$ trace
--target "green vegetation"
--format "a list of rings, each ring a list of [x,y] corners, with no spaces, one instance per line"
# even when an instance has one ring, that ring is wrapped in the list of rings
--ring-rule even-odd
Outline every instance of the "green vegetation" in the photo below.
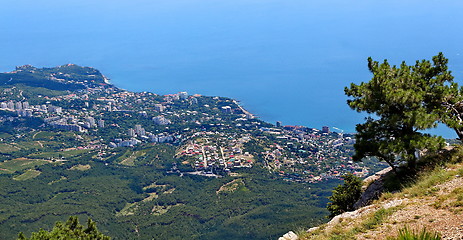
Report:
[[[37,232],[33,232],[30,238],[28,238],[22,233],[19,234],[18,240],[50,240],[69,239],[92,240],[110,240],[111,238],[99,232],[94,221],[89,218],[87,222],[87,227],[82,226],[79,222],[77,217],[71,216],[65,223],[57,222],[51,231],[48,231],[41,229]]]
[[[0,183],[4,190],[0,195],[0,231],[5,238],[13,238],[16,233],[21,231],[28,235],[34,229],[45,228],[57,221],[64,221],[63,217],[74,215],[83,218],[90,217],[97,221],[103,234],[120,239],[131,239],[139,237],[143,239],[237,239],[259,239],[276,238],[296,226],[313,226],[323,222],[328,213],[325,208],[329,189],[340,183],[336,181],[329,181],[318,184],[305,184],[284,181],[260,168],[241,169],[236,177],[211,178],[189,175],[167,174],[166,170],[171,169],[176,147],[162,144],[156,144],[151,146],[139,146],[128,153],[126,148],[117,148],[107,154],[103,161],[96,157],[97,151],[85,151],[78,155],[70,155],[66,160],[50,164],[36,165],[36,163],[49,163],[43,160],[11,160],[2,163],[1,167],[17,171],[15,179],[24,181],[14,181],[11,172],[0,174]],[[131,156],[134,152],[136,156],[133,167],[120,164],[121,156]],[[42,173],[34,178],[26,177],[39,171]],[[73,171],[69,169],[84,170],[86,171]],[[145,156],[136,152],[145,152]]]
[[[13,145],[9,144],[0,144],[0,152],[5,153],[10,153],[18,150],[21,149]]]
[[[304,231],[298,234],[301,240],[310,239],[356,239],[358,235],[366,234],[371,230],[381,227],[386,229],[391,225],[398,225],[402,223],[417,222],[422,226],[433,223],[438,218],[450,218],[452,214],[454,218],[458,218],[463,210],[463,189],[460,185],[455,187],[450,191],[446,191],[442,184],[453,181],[457,181],[463,174],[463,150],[462,146],[455,146],[452,150],[442,151],[440,153],[427,156],[418,165],[420,167],[413,177],[401,177],[400,188],[395,188],[383,194],[380,199],[372,204],[380,207],[375,210],[365,215],[360,215],[356,218],[350,218],[340,219],[339,222],[329,226],[325,225],[321,225],[320,229],[308,233]],[[444,216],[433,215],[428,220],[424,220],[425,214],[413,215],[408,219],[401,222],[397,222],[387,218],[397,211],[407,209],[407,207],[419,204],[421,199],[433,199],[434,203],[429,205],[436,209],[444,209],[449,212]],[[425,230],[417,231],[407,230],[401,230],[399,238],[394,237],[389,239],[438,239],[439,234],[434,232]],[[393,201],[400,199],[408,199],[409,201],[402,202],[394,207],[388,208],[381,207],[383,203]],[[398,178],[395,174],[390,178]]]
[[[43,87],[35,87],[20,83],[11,85],[12,81],[7,84],[3,85],[0,89],[0,100],[7,100],[22,101],[26,98],[30,104],[44,104],[47,100],[43,96],[52,97],[66,94],[69,92],[62,90],[54,90]]]
[[[409,66],[403,62],[399,67],[390,65],[386,60],[381,64],[368,58],[368,67],[373,76],[369,82],[358,85],[352,83],[350,87],[345,89],[346,95],[353,98],[348,101],[348,106],[357,111],[376,115],[367,118],[365,123],[357,125],[356,139],[354,160],[360,160],[365,157],[374,156],[388,163],[395,171],[397,162],[404,161],[408,163],[408,167],[413,171],[417,158],[416,151],[425,149],[429,152],[434,152],[442,147],[444,142],[442,138],[420,132],[437,126],[437,121],[447,121],[442,115],[443,110],[435,110],[442,107],[436,104],[447,96],[445,89],[448,83],[454,88],[453,78],[447,68],[447,60],[441,53],[434,57],[432,65],[428,60],[417,61],[415,65]]]
[[[36,177],[40,175],[41,173],[40,171],[34,170],[29,169],[24,173],[18,176],[13,177],[14,180],[19,181],[23,181],[31,179]]]
[[[327,208],[330,212],[330,217],[333,217],[344,212],[354,210],[353,206],[359,198],[361,194],[361,188],[363,183],[360,178],[352,174],[348,174],[343,176],[344,180],[344,185],[339,185],[333,190],[332,195],[328,198],[331,202],[328,203]]]
[[[91,165],[87,164],[85,165],[79,164],[74,166],[73,165],[70,169],[69,167],[69,170],[74,170],[85,171],[91,169]]]
[[[440,234],[432,232],[430,232],[425,229],[424,229],[420,231],[416,231],[410,230],[406,225],[405,227],[399,230],[399,234],[397,237],[393,238],[388,238],[388,240],[441,240]]]
[[[298,226],[314,226],[325,221],[327,198],[332,188],[340,183],[339,178],[348,172],[364,175],[382,168],[385,164],[377,164],[374,160],[357,163],[351,162],[353,134],[326,133],[306,127],[282,128],[256,119],[239,106],[237,102],[230,98],[201,96],[182,93],[161,96],[147,92],[136,93],[123,90],[105,83],[104,78],[96,69],[66,65],[61,67],[40,69],[30,66],[17,67],[16,71],[0,75],[0,82],[5,83],[0,90],[1,109],[0,114],[0,184],[4,190],[0,194],[0,231],[5,238],[12,238],[19,231],[29,234],[35,229],[44,228],[69,216],[90,217],[99,223],[103,234],[119,239],[262,239],[276,238]]]
[[[339,223],[332,227],[328,231],[326,225],[322,225],[319,229],[312,232],[301,232],[298,236],[303,240],[307,239],[320,240],[353,240],[357,239],[356,235],[360,233],[364,233],[370,230],[373,230],[382,224],[387,218],[395,212],[400,209],[400,207],[396,207],[387,209],[381,208],[363,217],[360,221],[356,222],[350,219],[341,219]]]
[[[29,159],[22,158],[18,159],[14,159],[8,161],[0,162],[0,174],[3,173],[13,173],[24,170],[24,169],[28,169],[32,168],[46,164],[50,163],[49,162],[45,160],[35,159]]]
[[[391,215],[393,213],[399,209],[397,208],[391,208],[387,209],[381,208],[375,212],[370,216],[362,222],[359,228],[354,228],[354,231],[360,232],[364,232],[368,230],[374,229],[386,220],[387,216]]]
[[[0,73],[0,81],[2,85],[13,86],[17,86],[18,84],[36,88],[44,88],[57,91],[72,90],[77,90],[82,89],[88,86],[99,85],[105,84],[103,75],[97,70],[93,68],[76,66],[78,65],[69,64],[53,68],[38,68],[28,65],[17,67],[15,71],[7,73]]]

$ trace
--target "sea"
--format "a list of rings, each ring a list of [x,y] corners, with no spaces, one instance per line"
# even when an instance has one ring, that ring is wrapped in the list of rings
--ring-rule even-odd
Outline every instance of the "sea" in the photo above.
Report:
[[[368,82],[372,77],[367,68],[367,57],[381,62],[385,59],[397,65],[404,61],[412,65],[416,60],[429,59],[441,51],[449,60],[449,67],[459,83],[463,86],[463,13],[463,0],[395,0],[383,1],[361,0],[352,1],[330,0],[319,1],[305,0],[116,0],[40,0],[1,0],[0,17],[0,72],[12,71],[15,66],[29,64],[39,67],[49,67],[72,63],[97,68],[117,86],[132,91],[148,91],[160,94],[168,94],[183,91],[193,94],[230,97],[239,100],[244,107],[264,120],[273,123],[280,121],[285,125],[301,125],[316,128],[327,126],[336,131],[354,132],[356,124],[363,122],[366,115],[352,110],[347,106],[344,88],[352,83]],[[457,136],[443,126],[430,132],[449,138]]]

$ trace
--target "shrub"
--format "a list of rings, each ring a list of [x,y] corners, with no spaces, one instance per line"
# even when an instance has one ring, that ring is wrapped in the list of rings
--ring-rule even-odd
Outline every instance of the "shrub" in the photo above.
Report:
[[[332,202],[329,202],[327,208],[331,212],[330,217],[332,217],[347,211],[352,211],[354,203],[360,198],[361,192],[362,180],[358,177],[352,174],[353,173],[349,173],[344,176],[344,185],[338,185],[332,192],[332,196],[327,198]]]

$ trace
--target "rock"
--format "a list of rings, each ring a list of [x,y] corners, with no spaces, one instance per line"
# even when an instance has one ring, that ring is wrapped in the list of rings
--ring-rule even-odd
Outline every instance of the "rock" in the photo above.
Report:
[[[319,227],[313,227],[307,230],[308,234],[309,233],[317,230],[321,228]]]
[[[364,180],[365,183],[370,183],[366,188],[362,194],[360,198],[353,206],[354,209],[358,209],[367,205],[373,200],[378,199],[378,198],[383,191],[384,189],[383,183],[385,175],[391,171],[392,170],[391,166],[380,171],[369,177]]]
[[[392,200],[384,203],[380,205],[369,205],[350,212],[345,212],[332,218],[325,226],[325,229],[329,229],[334,227],[346,219],[354,219],[361,218],[371,213],[376,211],[381,208],[387,209],[401,205],[401,204],[406,202],[405,200],[401,199],[397,200]],[[311,228],[306,232],[310,232],[316,230],[315,228]],[[287,240],[285,239],[278,239],[281,240]]]
[[[370,212],[376,209],[372,208],[364,207],[366,208],[361,208],[354,211],[349,212],[345,212],[332,218],[328,224],[329,225],[333,226],[341,222],[343,218],[344,219],[354,219],[369,213]]]
[[[297,240],[298,238],[298,236],[293,232],[291,231],[287,233],[278,239],[279,240]]]

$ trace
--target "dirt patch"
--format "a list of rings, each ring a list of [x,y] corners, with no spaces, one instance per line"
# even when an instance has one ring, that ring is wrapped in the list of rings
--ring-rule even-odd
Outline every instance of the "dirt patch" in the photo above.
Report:
[[[395,236],[399,229],[400,229],[407,225],[410,229],[420,230],[424,228],[441,233],[443,239],[463,239],[463,216],[452,212],[446,209],[437,209],[433,206],[434,202],[433,198],[425,199],[421,198],[419,199],[415,199],[407,204],[404,208],[399,210],[394,213],[383,223],[377,228],[366,233],[361,233],[356,236],[358,240],[367,239],[385,239],[389,236]]]
[[[91,169],[91,166],[89,164],[85,165],[84,165],[79,164],[74,166],[68,169],[70,170],[74,170],[85,171]]]

